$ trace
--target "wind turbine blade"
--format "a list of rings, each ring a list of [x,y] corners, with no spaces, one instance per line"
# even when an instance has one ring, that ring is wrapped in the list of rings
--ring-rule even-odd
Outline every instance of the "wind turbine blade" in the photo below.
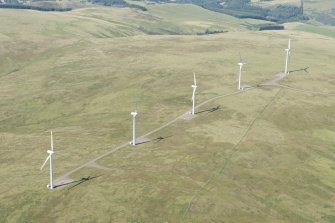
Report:
[[[40,170],[42,170],[45,165],[50,158],[51,154],[50,154],[45,161],[41,167]]]
[[[196,79],[195,72],[193,72],[194,76],[194,85],[196,85]]]
[[[289,39],[288,48],[290,51],[291,47],[291,40]]]
[[[50,134],[51,140],[51,150],[53,151],[54,150],[53,141],[53,133],[51,130]]]
[[[143,92],[136,98],[135,105],[135,112],[138,112],[139,114],[139,110],[141,105],[141,99]]]

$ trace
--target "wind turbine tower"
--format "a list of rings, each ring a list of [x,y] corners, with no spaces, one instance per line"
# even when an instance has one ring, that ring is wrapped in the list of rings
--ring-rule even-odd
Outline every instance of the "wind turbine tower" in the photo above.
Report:
[[[285,49],[286,53],[286,57],[285,68],[285,74],[289,74],[288,69],[289,59],[291,52],[291,41],[289,38],[288,47],[289,48]]]
[[[138,113],[137,114],[137,109],[135,112],[131,112],[131,114],[133,118],[133,139],[131,143],[131,144],[135,146],[136,144],[136,117]]]
[[[53,173],[52,164],[53,166],[52,161],[52,157],[54,153],[53,141],[53,137],[52,130],[50,134],[51,140],[51,149],[49,150],[47,150],[48,155],[49,154],[47,158],[41,167],[41,171],[45,165],[49,159],[50,161],[50,184],[47,185],[48,188],[52,190],[53,188],[54,190],[53,179]]]
[[[247,63],[244,63],[241,56],[240,57],[240,62],[238,63],[239,67],[239,74],[238,81],[238,85],[237,89],[240,90],[241,90],[241,84],[242,72],[243,66]]]
[[[192,110],[191,114],[194,115],[195,113],[195,94],[197,86],[196,81],[196,77],[194,72],[193,71],[194,77],[194,84],[190,86],[193,88],[192,100],[193,104],[192,106]]]

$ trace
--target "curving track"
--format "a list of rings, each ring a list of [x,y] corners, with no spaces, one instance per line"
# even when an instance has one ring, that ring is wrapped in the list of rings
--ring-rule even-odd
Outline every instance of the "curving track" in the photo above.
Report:
[[[94,166],[94,163],[99,160],[123,148],[129,145],[128,141],[125,143],[120,145],[116,147],[111,149],[103,154],[95,158],[68,172],[61,176],[55,180],[55,185],[61,186],[60,185],[66,184],[72,181],[69,177],[72,174],[80,170],[85,167]],[[159,131],[164,128],[169,126],[179,120],[184,116],[190,112],[191,111],[187,111],[174,119],[149,132],[137,138],[138,139],[144,138],[150,135]],[[242,91],[238,91],[231,93],[214,97],[202,102],[198,104],[195,108],[198,108],[210,102],[221,98],[226,97],[233,95],[242,93],[257,88],[250,88],[250,89]]]
[[[217,96],[206,100],[198,104],[195,108],[198,108],[210,102],[226,97],[234,95],[239,94],[262,87],[278,87],[301,92],[306,93],[322,94],[325,95],[335,96],[335,93],[318,92],[293,88],[288,86],[282,85],[276,83],[288,76],[282,73],[278,73],[274,79],[266,81],[261,84],[257,85],[257,87],[252,87],[245,90],[236,91],[231,93]],[[116,147],[109,150],[103,154],[91,160],[72,170],[66,173],[55,180],[55,185],[61,186],[68,183],[72,181],[69,177],[72,174],[84,168],[84,167],[95,166],[95,162],[121,149],[129,145],[127,141],[126,143],[120,145]],[[164,128],[169,126],[179,120],[184,116],[188,114],[191,111],[187,111],[174,119],[147,133],[137,138],[139,139],[144,138],[150,135],[159,131]],[[188,211],[194,198],[191,199],[190,204],[185,213],[185,215]],[[241,141],[243,139],[249,130],[241,137]],[[257,115],[256,119],[259,117]],[[251,125],[249,129],[253,126]]]

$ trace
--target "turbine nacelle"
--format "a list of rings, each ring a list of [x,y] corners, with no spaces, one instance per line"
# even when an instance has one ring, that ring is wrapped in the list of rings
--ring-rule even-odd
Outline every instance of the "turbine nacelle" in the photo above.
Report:
[[[285,50],[287,54],[287,56],[290,56],[291,54],[291,49],[285,49]]]
[[[284,50],[289,54],[290,56],[291,50],[291,41],[289,38],[288,48]]]
[[[134,117],[136,117],[138,113],[137,112],[136,110],[135,112],[131,112],[131,115]]]

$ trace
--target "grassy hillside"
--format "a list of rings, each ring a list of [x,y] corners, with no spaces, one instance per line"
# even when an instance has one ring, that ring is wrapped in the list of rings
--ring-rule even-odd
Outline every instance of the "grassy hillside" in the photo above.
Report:
[[[304,0],[304,8],[307,13],[312,12],[317,12],[328,11],[332,9],[335,5],[334,1],[330,0]],[[255,0],[251,0],[252,3],[265,6],[271,6],[279,4],[283,4],[300,5],[301,1],[302,0],[279,0],[265,1]]]
[[[294,28],[292,29],[300,30],[306,32],[316,33],[322,35],[335,38],[335,27],[331,26],[319,26],[307,24],[300,24],[292,27]]]
[[[132,10],[97,7],[77,10],[65,13],[47,13],[32,11],[1,10],[0,39],[0,122],[0,175],[3,179],[0,185],[0,222],[223,222],[296,222],[333,222],[335,217],[334,142],[335,128],[334,104],[335,83],[332,58],[335,47],[335,38],[295,30],[258,32],[245,31],[246,22],[254,24],[258,21],[239,21],[224,15],[212,13],[196,7],[187,12],[187,6],[150,6],[148,14]],[[135,147],[127,146],[68,176],[76,182],[49,191],[46,187],[48,180],[48,168],[39,169],[47,155],[46,151],[49,147],[49,131],[53,129],[56,153],[54,163],[56,178],[130,140],[131,136],[131,121],[130,112],[134,110],[136,101],[139,103],[138,136],[157,128],[190,110],[191,102],[193,70],[198,75],[197,104],[217,96],[237,93],[209,102],[198,108],[196,117],[190,120],[178,119],[170,125],[146,137],[146,142]],[[257,85],[283,70],[284,54],[288,38],[292,39],[291,71],[309,67],[308,74],[302,71],[293,72],[279,83],[285,87],[262,88],[236,93],[239,53],[247,60],[242,84]],[[231,31],[225,34],[201,36],[191,35],[147,35],[151,33],[162,34],[193,34],[208,27],[223,28]],[[80,181],[85,176],[92,180]],[[211,112],[218,105],[218,110]]]
[[[255,25],[264,24],[266,21],[251,19],[245,19],[241,20],[231,16],[220,13],[214,12],[207,10],[195,5],[187,4],[165,4],[161,5],[156,5],[148,6],[149,12],[154,15],[164,19],[164,20],[171,21],[178,24],[182,24],[184,26],[188,25],[198,29],[200,33],[202,31],[198,28],[206,28],[214,30],[227,30],[231,31],[244,30],[244,29]]]
[[[312,0],[308,1],[304,1],[304,13],[311,19],[302,23],[288,23],[284,26],[289,29],[293,29],[302,31],[307,32],[315,33],[326,36],[330,37],[334,37],[335,26],[335,16],[334,12],[335,6],[335,2],[330,0]],[[255,0],[254,3],[261,6],[268,7],[272,7],[278,4],[283,4],[283,3],[287,4],[298,5],[300,4],[300,0],[289,0],[281,1],[273,0],[275,1],[262,2]]]
[[[33,59],[35,54],[39,56],[50,49],[59,48],[72,45],[76,43],[81,44],[89,38],[108,38],[121,37],[150,34],[191,34],[204,33],[208,30],[230,31],[235,30],[244,30],[253,26],[262,23],[257,20],[238,20],[235,18],[218,13],[211,12],[194,5],[185,5],[181,6],[173,4],[163,5],[151,6],[149,12],[143,12],[129,9],[101,7],[85,8],[63,13],[51,12],[42,12],[26,10],[21,10],[1,9],[1,17],[5,22],[1,26],[0,40],[5,41],[6,44],[2,44],[0,54],[5,55],[6,59],[0,61],[1,74],[5,74],[16,71]],[[14,12],[16,16],[13,17]]]

